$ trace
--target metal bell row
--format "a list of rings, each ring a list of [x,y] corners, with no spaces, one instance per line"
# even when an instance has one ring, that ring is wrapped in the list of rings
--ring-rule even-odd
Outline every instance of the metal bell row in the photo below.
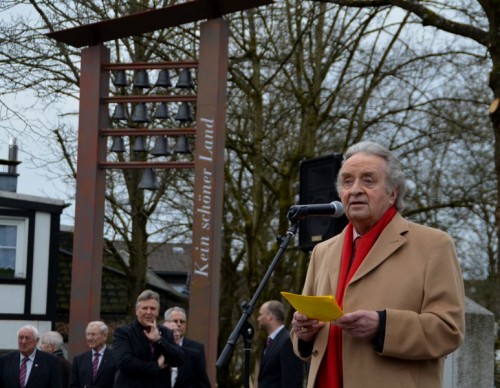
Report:
[[[151,121],[147,107],[145,103],[137,103],[134,107],[131,119],[132,122],[139,123],[150,123]],[[182,102],[178,107],[178,111],[174,119],[180,122],[189,122],[194,120],[194,119],[190,104],[186,102]],[[116,121],[124,121],[128,120],[128,114],[124,103],[118,103],[115,107],[114,111],[111,117],[111,120]],[[160,120],[167,119],[171,117],[169,113],[167,104],[165,102],[161,102],[156,105],[156,109],[153,117]]]
[[[154,146],[150,153],[152,156],[168,156],[173,154],[169,149],[167,136],[156,136]],[[191,153],[188,138],[183,135],[177,137],[176,144],[173,153],[180,154],[186,154]],[[134,143],[132,148],[133,152],[148,152],[148,150],[144,136],[138,136],[134,139]],[[112,145],[110,149],[111,152],[122,153],[126,151],[123,139],[121,136],[114,136]]]
[[[183,89],[194,89],[194,84],[190,69],[182,69],[179,74],[179,76],[175,87]],[[147,71],[143,69],[135,71],[133,83],[133,88],[151,88],[151,85]],[[157,80],[154,86],[159,87],[168,88],[172,86],[170,75],[168,69],[160,69]],[[128,86],[128,82],[125,70],[117,70],[115,73],[112,81],[114,86],[120,87],[124,87]]]

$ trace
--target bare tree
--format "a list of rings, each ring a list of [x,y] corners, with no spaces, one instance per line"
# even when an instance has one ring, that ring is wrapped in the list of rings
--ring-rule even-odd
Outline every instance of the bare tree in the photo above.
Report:
[[[0,61],[3,72],[0,82],[1,93],[14,93],[25,90],[32,91],[42,104],[49,105],[63,99],[79,99],[79,50],[45,38],[44,33],[120,16],[167,5],[165,1],[140,1],[128,2],[103,0],[71,2],[63,1],[28,1],[24,3],[35,16],[23,16],[2,25],[4,43],[0,49]],[[133,315],[133,300],[145,287],[148,250],[148,240],[173,241],[190,232],[189,209],[188,202],[171,199],[182,195],[189,198],[191,192],[192,174],[175,171],[166,171],[160,175],[160,189],[154,192],[146,192],[138,187],[141,176],[140,170],[107,171],[105,230],[109,240],[106,246],[122,264],[122,269],[127,275],[127,289],[130,303],[126,311]],[[115,42],[110,45],[113,61],[147,62],[157,60],[192,60],[196,49],[195,38],[180,30],[156,31],[156,32]],[[49,123],[43,127],[40,123],[35,130],[42,133],[48,129],[53,136],[44,136],[53,154],[45,156],[44,164],[59,166],[54,170],[62,172],[67,183],[74,187],[77,172],[76,165],[76,129],[74,125]],[[125,143],[128,151],[122,154],[108,154],[109,160],[147,160],[147,152],[133,152],[134,138],[128,138]],[[127,263],[111,244],[114,239],[123,240],[130,257]],[[19,5],[18,1],[3,1],[1,11]],[[111,87],[114,94],[124,93],[123,89]],[[131,127],[138,124],[129,122],[124,126]],[[164,210],[161,217],[157,213],[158,208]],[[63,114],[78,114],[74,111]],[[164,193],[170,193],[171,197],[166,197]],[[174,159],[182,156],[173,155]]]
[[[360,0],[356,1],[336,0],[318,0],[323,3],[330,3],[345,7],[351,7],[355,9],[399,9],[404,11],[394,18],[406,17],[410,16],[413,24],[419,24],[433,31],[439,30],[464,39],[457,45],[464,45],[476,46],[472,49],[490,61],[489,79],[485,80],[486,68],[478,79],[488,83],[494,97],[490,107],[490,119],[493,132],[493,154],[495,166],[496,198],[499,199],[500,189],[500,112],[498,108],[500,100],[500,38],[498,32],[500,16],[500,11],[496,2],[491,0],[481,1],[468,1],[464,0],[451,2],[439,1],[430,3],[407,0]],[[496,248],[497,257],[494,259],[495,265],[489,265],[489,278],[500,280],[500,259]],[[495,212],[496,234],[495,239],[498,243],[500,236],[500,203],[497,199]],[[468,81],[477,82],[478,80],[469,79]],[[467,87],[464,81],[463,88]]]
[[[473,71],[475,77],[484,67],[484,62],[473,49],[443,45],[440,52],[432,51],[432,45],[415,41],[414,30],[405,30],[412,21],[409,15],[396,23],[389,9],[351,9],[299,1],[286,1],[269,8],[256,10],[232,19],[232,34],[226,175],[225,230],[222,283],[224,299],[220,313],[221,333],[229,334],[239,315],[241,302],[251,297],[279,247],[274,238],[285,233],[289,225],[286,215],[290,206],[297,201],[300,162],[304,159],[343,151],[350,145],[362,139],[374,139],[386,144],[401,156],[414,183],[405,216],[456,232],[469,218],[475,192],[482,189],[473,175],[459,182],[455,178],[465,162],[474,161],[467,168],[480,170],[486,182],[488,167],[482,153],[489,148],[484,139],[483,118],[473,114],[483,106],[486,96],[481,91],[458,88],[454,77]],[[261,299],[280,298],[279,290],[300,292],[307,267],[307,254],[291,246],[278,266]],[[242,383],[241,366],[219,372],[219,382],[237,385]],[[241,352],[234,352],[233,365],[242,366]],[[485,219],[478,217],[475,223],[483,233]],[[491,204],[491,197],[486,195],[483,210]],[[474,193],[463,188],[474,187]],[[227,337],[221,336],[221,347]],[[259,358],[260,346],[254,354]]]

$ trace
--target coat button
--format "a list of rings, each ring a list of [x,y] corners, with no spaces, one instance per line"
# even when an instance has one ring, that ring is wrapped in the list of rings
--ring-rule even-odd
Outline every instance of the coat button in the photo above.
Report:
[[[318,356],[318,350],[313,350],[312,355],[313,356]]]

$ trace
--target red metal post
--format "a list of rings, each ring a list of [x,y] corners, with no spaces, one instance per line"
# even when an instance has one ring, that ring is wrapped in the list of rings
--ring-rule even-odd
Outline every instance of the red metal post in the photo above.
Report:
[[[207,371],[213,386],[216,386],[216,375],[215,366],[217,353],[221,244],[224,172],[225,124],[227,80],[229,23],[221,18],[207,21],[201,25],[200,38],[200,51],[198,73],[198,99],[197,104],[194,205],[193,228],[193,250],[189,308],[189,336],[204,343],[207,351]]]
[[[81,58],[80,103],[78,138],[77,182],[75,208],[75,222],[71,290],[69,339],[69,353],[71,358],[87,349],[85,338],[85,331],[87,323],[100,318],[103,241],[104,205],[105,195],[105,170],[99,167],[99,162],[106,160],[106,138],[99,135],[99,130],[108,127],[108,117],[107,106],[103,102],[103,98],[108,96],[109,88],[109,72],[102,70],[102,64],[109,62],[109,50],[102,44],[83,49]]]

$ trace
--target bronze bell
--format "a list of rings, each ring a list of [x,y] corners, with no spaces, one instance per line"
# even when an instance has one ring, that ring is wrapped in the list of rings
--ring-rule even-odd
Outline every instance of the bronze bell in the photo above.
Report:
[[[155,113],[155,118],[158,119],[165,119],[169,118],[168,108],[166,103],[164,102],[162,102],[157,105]]]
[[[193,117],[189,103],[186,102],[182,102],[179,106],[177,114],[175,118],[175,120],[182,122],[186,122],[193,121]]]
[[[135,76],[133,87],[136,88],[150,88],[151,84],[150,86],[149,76],[146,70],[142,69],[136,71]]]
[[[138,123],[149,123],[151,122],[146,104],[144,103],[139,103],[135,105],[134,110],[132,116],[132,121]]]
[[[155,86],[158,87],[162,87],[167,88],[172,86],[172,85],[169,73],[167,69],[161,69],[158,75],[158,77]]]
[[[137,136],[135,139],[133,147],[133,151],[136,152],[147,152],[147,150],[144,138],[143,136]]]
[[[159,186],[156,180],[156,175],[154,171],[152,169],[148,168],[143,171],[142,175],[141,180],[138,186],[139,189],[154,190],[158,190]]]
[[[124,87],[128,86],[128,83],[125,70],[117,70],[114,75],[113,84],[116,86],[120,87]]]
[[[194,84],[192,78],[191,73],[188,69],[184,69],[180,71],[179,77],[175,87],[179,88],[194,89]]]
[[[150,151],[151,155],[156,156],[166,156],[171,155],[171,153],[168,148],[168,141],[166,137],[164,136],[157,136],[155,140],[155,144],[151,152]]]
[[[184,135],[177,137],[176,146],[174,152],[180,154],[186,154],[190,153],[188,138]]]
[[[120,136],[114,136],[112,145],[110,149],[110,152],[121,153],[125,152],[124,142],[122,137]]]
[[[127,113],[125,107],[126,106],[122,103],[118,103],[115,107],[114,112],[111,118],[113,120],[117,120],[115,121],[122,120],[127,120]]]

